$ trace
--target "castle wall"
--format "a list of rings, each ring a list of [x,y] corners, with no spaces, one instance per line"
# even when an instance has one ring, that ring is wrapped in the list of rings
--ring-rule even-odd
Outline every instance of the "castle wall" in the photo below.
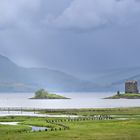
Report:
[[[138,82],[136,81],[127,81],[125,84],[125,93],[139,93],[138,86]]]

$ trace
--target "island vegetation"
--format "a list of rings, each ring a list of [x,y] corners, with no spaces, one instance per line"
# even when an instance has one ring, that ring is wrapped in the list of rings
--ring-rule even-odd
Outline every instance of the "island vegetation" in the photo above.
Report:
[[[117,94],[110,97],[104,98],[107,99],[140,99],[140,93],[120,93],[118,92]]]
[[[60,95],[55,94],[51,94],[47,91],[43,89],[41,89],[35,92],[35,96],[29,99],[71,99]]]

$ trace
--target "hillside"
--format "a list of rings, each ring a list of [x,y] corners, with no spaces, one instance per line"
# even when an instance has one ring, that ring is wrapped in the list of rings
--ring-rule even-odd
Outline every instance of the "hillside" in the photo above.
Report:
[[[124,90],[124,83],[126,80],[133,79],[138,80],[140,85],[140,67],[127,68],[123,68],[111,70],[104,71],[97,74],[93,72],[93,75],[97,75],[92,78],[92,73],[90,78],[86,79],[81,79],[69,74],[59,71],[46,68],[27,68],[21,67],[12,62],[11,60],[4,56],[0,55],[0,92],[26,92],[35,91],[38,89],[42,88],[46,88],[51,91],[65,91],[74,92],[101,91],[115,91],[115,92],[119,90],[122,91]]]
[[[9,59],[7,57],[3,56],[0,55],[0,92],[25,92],[34,91],[40,88],[47,88],[48,90],[55,91],[86,91],[93,90],[93,84],[89,82],[83,81],[71,75],[67,74],[63,72],[58,71],[45,68],[26,68],[20,67],[18,66]]]
[[[115,91],[115,92],[119,90],[122,91],[124,91],[124,84],[126,80],[131,80],[133,79],[138,81],[139,85],[140,88],[140,67],[133,67],[129,68],[121,68],[109,70],[98,73],[96,74],[99,75],[93,78],[92,79],[92,75],[90,80],[89,78],[89,81],[96,81],[97,88],[95,88],[95,91]],[[95,76],[95,73],[94,74]]]

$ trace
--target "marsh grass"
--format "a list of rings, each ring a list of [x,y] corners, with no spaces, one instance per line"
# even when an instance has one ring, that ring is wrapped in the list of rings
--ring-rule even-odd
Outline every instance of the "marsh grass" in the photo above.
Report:
[[[49,118],[27,117],[0,117],[0,121],[11,121],[15,122],[20,121],[21,125],[14,126],[4,125],[0,125],[0,140],[53,140],[140,140],[140,108],[123,108],[121,109],[113,109],[107,110],[103,109],[97,110],[93,109],[79,110],[78,114],[85,114],[90,116],[93,112],[98,114],[101,113],[105,112],[108,114],[115,114],[111,116],[113,116],[113,120],[93,120],[73,121],[67,121],[66,122],[67,118]],[[53,128],[53,131],[31,132],[30,130],[31,128],[27,126],[29,125],[46,126],[51,125],[49,126]],[[64,126],[69,126],[69,129],[65,129],[56,123],[54,123],[58,121],[60,123],[66,125]],[[115,118],[127,118],[127,120],[118,120]],[[53,121],[53,123],[49,123],[45,120]],[[62,120],[62,122],[59,121]]]

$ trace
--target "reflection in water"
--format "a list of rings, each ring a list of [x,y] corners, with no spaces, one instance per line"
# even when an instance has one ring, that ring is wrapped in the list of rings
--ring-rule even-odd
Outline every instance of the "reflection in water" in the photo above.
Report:
[[[59,117],[64,118],[76,118],[79,116],[75,115],[60,115],[46,114],[39,114],[38,112],[34,113],[36,112],[23,111],[21,114],[21,111],[0,111],[0,117],[9,116],[23,116],[38,117],[51,117],[55,118]]]
[[[32,128],[32,131],[46,131],[50,128],[45,127],[33,126],[28,126]],[[18,125],[20,123],[18,122],[0,122],[0,125]]]
[[[34,131],[47,131],[49,129],[46,127],[41,127],[35,126],[31,126],[33,132]]]
[[[0,122],[0,125],[18,125],[19,122]]]

